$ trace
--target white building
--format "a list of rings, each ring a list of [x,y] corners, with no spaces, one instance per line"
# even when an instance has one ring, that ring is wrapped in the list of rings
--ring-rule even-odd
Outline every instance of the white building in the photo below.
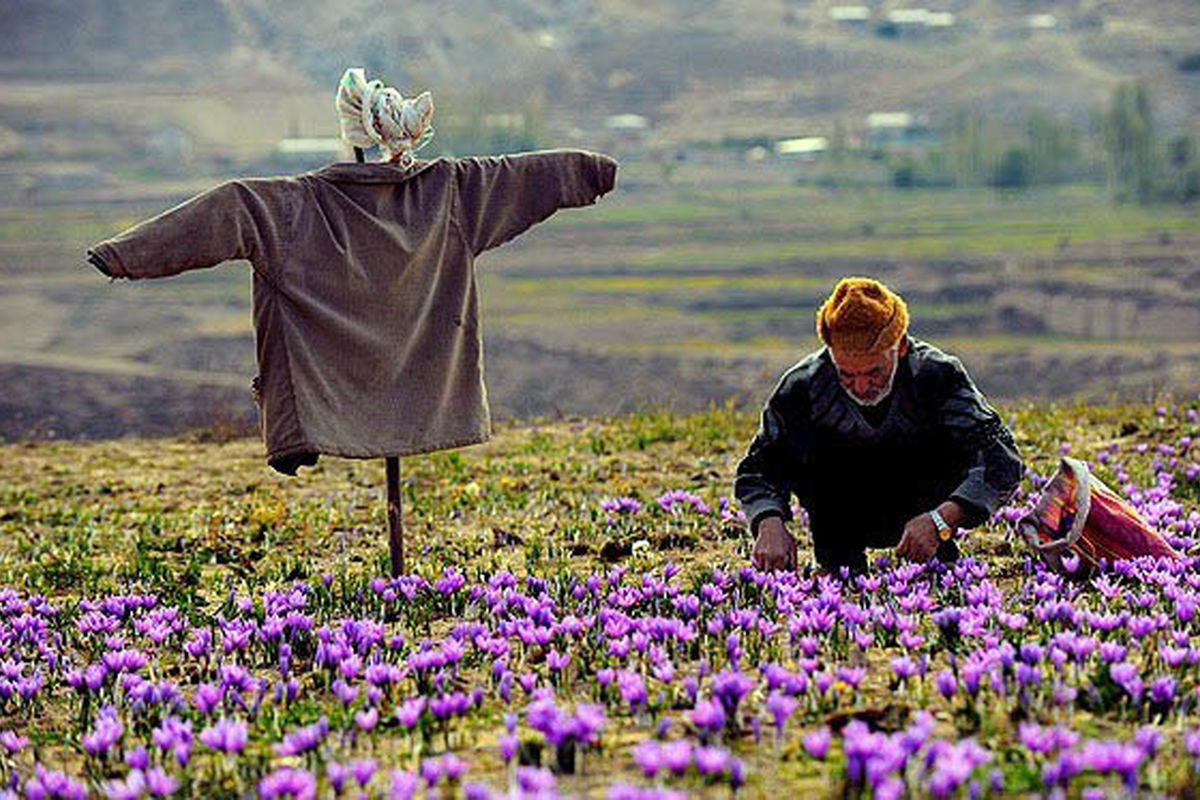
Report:
[[[649,127],[649,121],[643,116],[630,113],[610,115],[604,125],[610,131],[627,134],[645,132]]]
[[[943,29],[952,28],[956,22],[955,14],[948,12],[933,11],[923,8],[901,8],[890,11],[887,16],[887,21],[899,28],[911,30],[924,28]]]
[[[927,9],[921,8],[901,8],[889,11],[887,17],[888,22],[898,26],[904,26],[913,27],[926,25],[928,17],[930,13]]]
[[[818,136],[783,139],[775,142],[775,153],[781,157],[811,158],[829,151],[829,141],[826,137]]]
[[[913,126],[914,119],[912,114],[908,112],[873,112],[868,115],[868,128],[873,131],[880,130],[905,130]]]
[[[864,23],[868,21],[870,17],[870,10],[865,6],[857,5],[859,6],[834,6],[829,9],[829,17],[835,22],[851,24]]]

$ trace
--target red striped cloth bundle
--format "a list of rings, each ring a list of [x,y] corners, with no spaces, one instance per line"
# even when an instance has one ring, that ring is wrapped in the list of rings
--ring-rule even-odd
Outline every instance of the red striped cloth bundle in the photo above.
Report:
[[[1084,462],[1064,457],[1058,471],[1047,484],[1034,510],[1019,521],[1018,530],[1027,544],[1037,552],[1052,570],[1085,578],[1096,569],[1118,560],[1146,556],[1172,558],[1180,557],[1162,535],[1147,524],[1132,505],[1093,475]],[[1078,566],[1074,566],[1072,555],[1079,560]]]

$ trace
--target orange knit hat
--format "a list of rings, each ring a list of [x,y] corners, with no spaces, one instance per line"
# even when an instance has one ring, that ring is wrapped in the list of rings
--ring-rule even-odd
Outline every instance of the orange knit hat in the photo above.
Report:
[[[817,330],[819,338],[825,345],[850,352],[867,354],[882,352],[897,344],[907,331],[909,320],[908,310],[904,300],[883,284],[871,278],[859,277],[848,277],[840,280],[817,314]]]

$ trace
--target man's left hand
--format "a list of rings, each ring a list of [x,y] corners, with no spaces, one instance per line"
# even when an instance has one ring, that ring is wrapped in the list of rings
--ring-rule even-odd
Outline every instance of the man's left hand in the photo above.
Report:
[[[922,513],[908,522],[905,526],[903,536],[896,550],[897,556],[919,563],[926,563],[934,557],[940,544],[940,539],[936,526],[928,513]]]

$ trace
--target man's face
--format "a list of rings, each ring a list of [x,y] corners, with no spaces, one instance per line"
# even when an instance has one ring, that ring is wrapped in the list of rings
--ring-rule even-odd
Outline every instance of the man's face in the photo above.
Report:
[[[865,354],[842,351],[835,348],[830,348],[841,386],[851,399],[863,406],[875,406],[890,395],[902,348],[897,346],[878,354]]]

